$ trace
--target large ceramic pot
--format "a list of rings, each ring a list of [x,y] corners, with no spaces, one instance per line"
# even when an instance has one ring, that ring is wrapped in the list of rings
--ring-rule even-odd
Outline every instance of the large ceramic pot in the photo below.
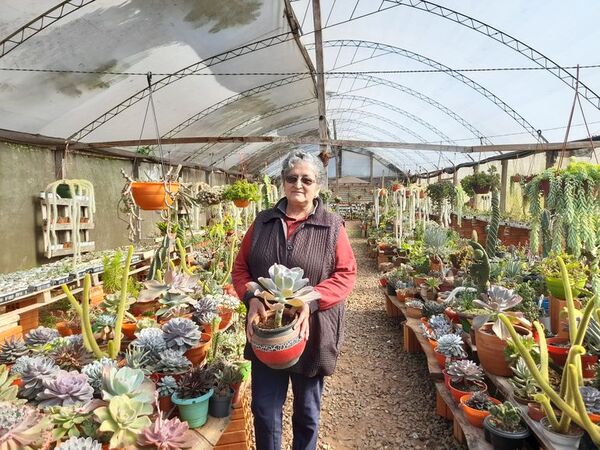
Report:
[[[519,450],[523,448],[527,437],[530,435],[530,430],[526,426],[523,431],[517,432],[508,432],[495,427],[491,421],[491,416],[486,416],[483,421],[483,425],[485,430],[485,439],[492,444],[494,450]]]
[[[161,182],[133,182],[131,185],[131,190],[134,200],[139,207],[144,210],[166,210],[173,202],[172,195],[177,193],[179,189],[179,183],[168,183],[168,188],[171,195],[165,191],[165,183]]]
[[[300,337],[300,327],[295,327],[299,316],[295,316],[291,322],[279,328],[273,329],[267,329],[259,328],[258,323],[259,317],[257,316],[253,325],[254,332],[250,343],[257,358],[263,363],[269,367],[275,369],[285,369],[290,367],[298,361],[305,348],[306,340]],[[274,315],[275,311],[267,311],[267,317]]]
[[[583,435],[583,431],[577,427],[573,425],[571,427],[568,434],[563,434],[553,431],[549,421],[548,417],[543,417],[540,422],[548,439],[556,450],[567,450],[579,448],[579,443]]]
[[[466,403],[471,397],[472,395],[471,393],[466,395],[461,396],[459,400],[459,407],[462,409],[465,416],[470,424],[478,428],[483,428],[483,422],[485,418],[490,415],[489,411],[484,411],[469,407]],[[496,404],[500,404],[500,401],[492,397],[487,397],[492,403]]]
[[[484,370],[494,375],[509,377],[514,375],[504,357],[504,350],[507,344],[506,341],[499,339],[492,330],[493,322],[488,322],[476,330],[477,353],[480,363]],[[518,325],[514,325],[516,332],[523,336],[531,336],[531,331],[524,327]]]

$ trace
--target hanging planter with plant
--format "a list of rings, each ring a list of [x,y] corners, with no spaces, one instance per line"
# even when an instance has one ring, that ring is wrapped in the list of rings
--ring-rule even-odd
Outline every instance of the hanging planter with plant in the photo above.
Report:
[[[251,201],[258,201],[260,197],[258,186],[255,184],[247,181],[249,180],[241,179],[236,181],[231,185],[227,187],[223,194],[223,198],[227,200],[231,200],[237,207],[242,208],[247,207]]]
[[[467,176],[461,180],[461,185],[466,194],[472,197],[476,194],[486,194],[490,192],[492,188],[498,188],[500,184],[500,179],[495,166],[491,166],[487,172],[478,172]]]

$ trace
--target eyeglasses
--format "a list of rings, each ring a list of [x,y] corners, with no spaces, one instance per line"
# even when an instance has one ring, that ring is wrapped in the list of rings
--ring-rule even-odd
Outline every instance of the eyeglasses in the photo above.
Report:
[[[289,175],[285,177],[285,182],[295,185],[297,182],[300,177],[300,179],[301,183],[306,186],[309,186],[316,182],[312,179],[307,177],[301,177],[294,175]]]

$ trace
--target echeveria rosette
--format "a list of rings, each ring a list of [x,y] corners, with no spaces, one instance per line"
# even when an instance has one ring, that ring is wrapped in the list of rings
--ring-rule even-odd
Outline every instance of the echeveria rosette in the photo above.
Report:
[[[201,335],[198,325],[191,320],[186,318],[175,318],[168,321],[163,327],[164,338],[167,348],[183,352],[195,347],[199,344]]]
[[[57,447],[57,450],[102,450],[102,444],[90,437],[82,438],[84,437],[71,437]]]
[[[109,443],[111,448],[127,447],[135,444],[138,436],[144,429],[152,424],[148,416],[153,413],[152,404],[136,400],[125,395],[118,395],[111,398],[108,406],[96,409],[94,413],[101,422],[99,431],[113,433]]]
[[[20,405],[10,402],[0,402],[0,449],[17,450],[26,450],[38,447],[44,437],[44,431],[46,431],[49,425],[49,418],[36,409],[30,407],[26,405]]]
[[[102,383],[102,396],[104,400],[109,400],[114,397],[124,395],[143,403],[149,404],[153,401],[155,393],[155,386],[152,381],[145,379],[144,373],[139,369],[132,369],[128,367],[117,368],[105,366],[103,370]]]
[[[57,373],[56,378],[50,378],[42,380],[44,388],[37,396],[41,408],[56,406],[66,406],[82,404],[92,399],[94,392],[93,387],[89,384],[87,376],[75,371],[69,372],[62,370]]]
[[[513,323],[519,323],[530,329],[532,325],[524,316],[522,312],[514,312],[506,311],[521,303],[523,299],[512,290],[497,285],[493,285],[488,289],[487,293],[482,294],[482,299],[476,299],[473,303],[478,306],[491,312],[491,314],[478,316],[473,319],[473,327],[477,329],[482,326],[493,316],[503,312]],[[494,323],[492,330],[500,339],[505,340],[510,337],[508,331],[498,318]]]
[[[157,418],[149,427],[144,429],[137,442],[141,448],[147,448],[165,450],[177,450],[191,447],[187,443],[186,435],[189,429],[187,422],[182,422],[176,417],[169,419],[163,419],[159,414]]]
[[[164,277],[164,284],[156,280],[149,280],[143,283],[145,288],[139,293],[138,301],[143,302],[147,302],[152,301],[164,295],[168,292],[174,294],[178,293],[183,294],[188,294],[194,292],[199,286],[199,276],[189,276],[184,273],[171,270],[167,270]]]
[[[33,401],[44,388],[43,381],[54,378],[60,369],[51,359],[41,356],[37,356],[28,359],[21,371],[21,378],[23,382],[23,387],[20,389],[19,396]]]
[[[34,347],[43,345],[47,344],[60,336],[57,330],[41,326],[31,330],[26,334],[25,339],[25,343],[30,347]]]

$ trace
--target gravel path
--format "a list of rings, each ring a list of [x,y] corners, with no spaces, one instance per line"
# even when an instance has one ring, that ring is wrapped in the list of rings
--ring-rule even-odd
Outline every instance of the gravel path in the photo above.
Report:
[[[452,437],[452,425],[435,414],[435,389],[429,378],[423,354],[407,354],[402,349],[402,332],[399,320],[387,317],[382,296],[377,287],[378,276],[374,260],[368,258],[366,240],[358,237],[357,223],[349,223],[349,233],[358,264],[358,278],[356,286],[349,298],[346,319],[346,338],[336,371],[332,377],[327,377],[323,398],[319,449],[456,449],[461,448]],[[292,394],[290,389],[284,415],[284,449],[291,449],[291,400]]]

